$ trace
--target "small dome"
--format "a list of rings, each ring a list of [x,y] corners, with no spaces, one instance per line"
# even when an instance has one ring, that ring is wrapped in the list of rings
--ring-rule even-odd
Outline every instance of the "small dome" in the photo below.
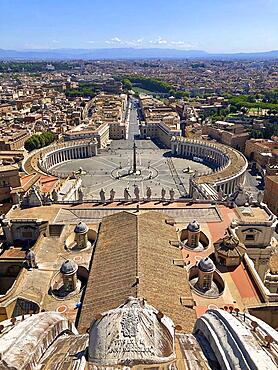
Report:
[[[63,262],[60,268],[60,272],[63,274],[71,274],[76,272],[78,268],[78,266],[74,261],[70,260],[67,260]]]
[[[87,232],[88,231],[88,227],[84,222],[80,221],[75,227],[74,232],[78,234],[82,234]]]
[[[27,252],[25,256],[26,261],[27,260],[31,260],[35,258],[35,253],[31,250],[27,251]]]
[[[235,237],[232,235],[226,235],[223,239],[223,245],[227,248],[232,250],[238,246],[239,244],[239,240]]]
[[[194,220],[194,221],[188,224],[187,229],[192,232],[196,232],[200,231],[200,226],[196,220]]]
[[[213,262],[209,257],[204,257],[206,258],[201,259],[198,264],[198,267],[201,271],[206,272],[213,272],[215,270],[215,266]]]

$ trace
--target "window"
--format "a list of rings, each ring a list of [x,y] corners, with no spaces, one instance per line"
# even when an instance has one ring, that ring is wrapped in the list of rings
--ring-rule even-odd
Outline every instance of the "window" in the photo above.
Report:
[[[209,289],[211,285],[211,279],[212,281],[211,275],[205,275],[203,279],[203,288],[205,289]]]
[[[248,241],[254,241],[255,239],[255,234],[248,234],[245,236],[245,240]]]

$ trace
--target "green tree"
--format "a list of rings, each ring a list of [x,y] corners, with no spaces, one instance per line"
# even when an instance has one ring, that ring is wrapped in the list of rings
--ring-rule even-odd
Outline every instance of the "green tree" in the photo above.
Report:
[[[35,149],[36,149],[36,145],[32,137],[31,137],[27,139],[24,145],[25,149],[29,151],[31,151]]]
[[[54,141],[55,137],[54,133],[53,133],[49,131],[47,132],[45,132],[39,135],[37,134],[32,135],[30,138],[28,138],[24,145],[25,149],[29,151],[33,151],[32,150],[41,148],[48,145]]]
[[[131,81],[127,78],[124,78],[122,81],[123,86],[125,90],[130,90],[132,89],[132,85]]]

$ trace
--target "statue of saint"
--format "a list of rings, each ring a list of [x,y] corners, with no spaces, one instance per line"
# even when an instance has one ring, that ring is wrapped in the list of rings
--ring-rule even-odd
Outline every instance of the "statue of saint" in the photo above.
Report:
[[[223,200],[224,194],[223,190],[220,188],[217,194],[218,194],[218,200],[221,201]]]
[[[112,188],[110,191],[110,202],[113,202],[114,201],[115,193],[116,193],[114,189]]]
[[[124,199],[127,203],[128,202],[130,197],[131,197],[129,192],[127,188],[125,188],[124,191]]]
[[[82,203],[84,198],[84,194],[82,189],[81,186],[78,190],[78,200],[81,204]]]
[[[54,202],[58,201],[58,194],[56,190],[57,189],[54,189],[51,194],[52,198]]]
[[[264,194],[262,191],[259,191],[257,194],[257,202],[260,204],[263,202]]]
[[[172,187],[169,191],[170,199],[171,203],[172,202],[174,201],[174,197],[175,193]]]
[[[105,203],[105,191],[102,189],[101,188],[99,195],[100,195],[100,199],[102,203]]]
[[[150,201],[151,200],[151,196],[152,192],[150,187],[147,187],[146,196],[147,194],[147,200]]]
[[[165,201],[166,190],[163,188],[161,190],[161,200],[164,201]]]
[[[19,193],[16,192],[14,196],[14,204],[20,204],[20,197]]]
[[[134,193],[136,201],[139,202],[140,191],[138,185],[135,185],[134,189]]]

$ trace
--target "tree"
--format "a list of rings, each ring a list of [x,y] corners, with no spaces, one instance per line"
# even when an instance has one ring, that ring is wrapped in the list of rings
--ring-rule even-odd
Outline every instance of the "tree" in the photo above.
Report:
[[[28,138],[30,139],[27,139],[24,145],[25,149],[29,151],[31,151],[35,149],[36,149],[36,145],[32,137]]]
[[[127,78],[124,78],[122,81],[123,86],[125,90],[130,90],[132,89],[132,85],[131,81]]]
[[[54,133],[53,133],[49,131],[47,132],[45,132],[39,135],[37,134],[32,135],[30,138],[28,138],[24,145],[25,149],[29,151],[33,151],[32,150],[41,148],[48,145],[54,141],[55,137]]]

